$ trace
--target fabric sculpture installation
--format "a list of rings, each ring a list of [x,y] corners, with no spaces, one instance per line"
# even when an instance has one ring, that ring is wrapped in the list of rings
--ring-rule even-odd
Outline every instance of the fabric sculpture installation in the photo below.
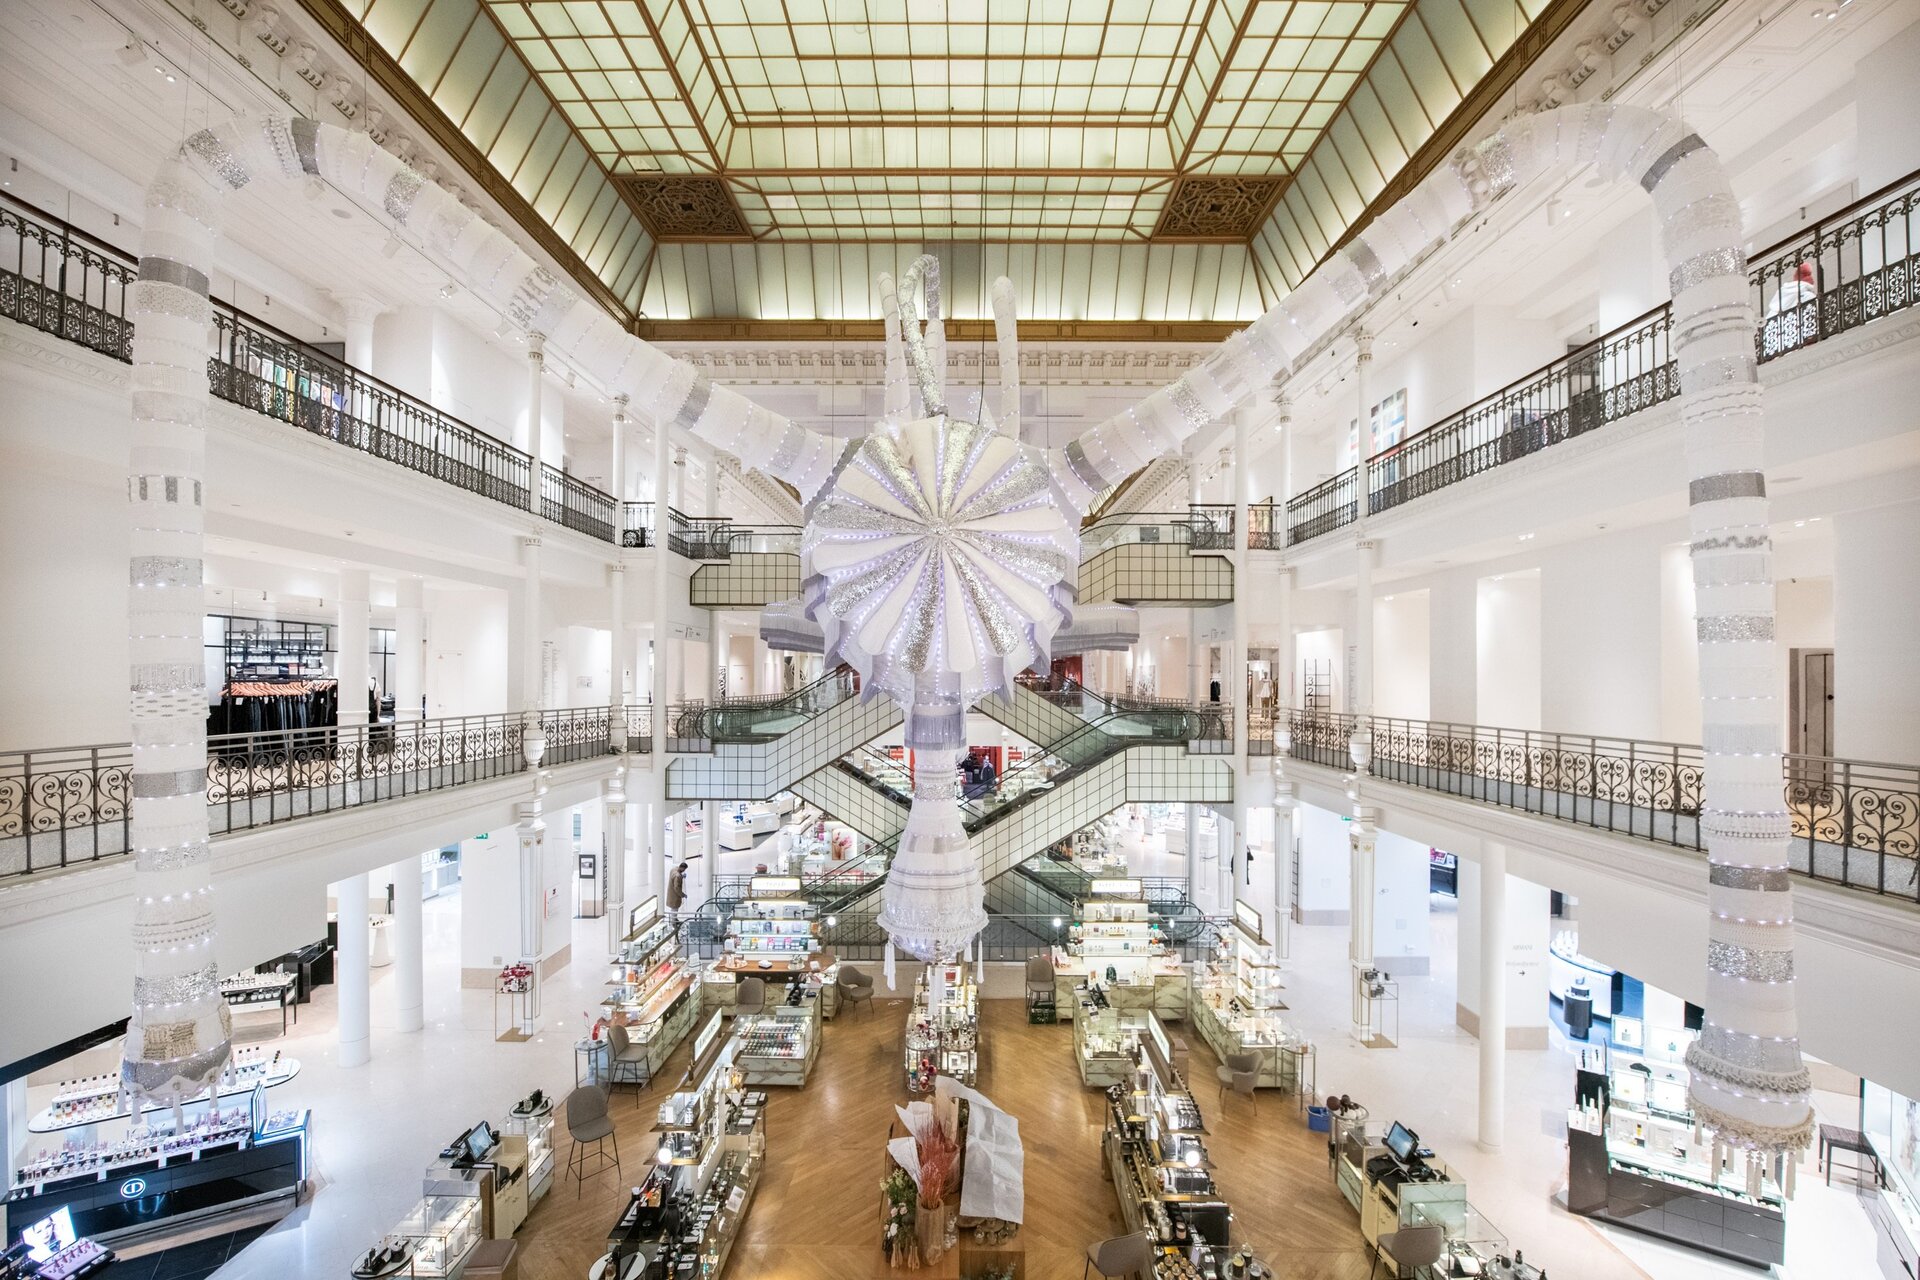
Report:
[[[965,708],[1031,664],[1045,664],[1053,637],[1069,617],[1079,518],[1100,493],[1244,402],[1357,312],[1383,283],[1515,185],[1592,165],[1603,178],[1637,183],[1654,198],[1671,273],[1696,578],[1708,806],[1701,816],[1711,864],[1707,1026],[1688,1056],[1695,1114],[1721,1145],[1750,1153],[1750,1174],[1810,1138],[1809,1081],[1798,1050],[1780,744],[1760,404],[1738,210],[1717,156],[1679,120],[1636,107],[1584,104],[1520,118],[1436,170],[1279,303],[1179,379],[1056,450],[1020,443],[1011,285],[994,285],[1001,419],[967,422],[948,413],[937,265],[924,258],[881,290],[887,338],[885,415],[851,446],[772,413],[631,336],[460,203],[358,134],[300,118],[238,121],[194,134],[152,184],[135,312],[133,503],[135,798],[141,960],[125,1072],[127,1087],[163,1096],[207,1085],[226,1056],[226,1027],[214,988],[206,894],[197,624],[208,265],[220,198],[260,179],[332,186],[389,220],[472,292],[612,396],[623,395],[658,429],[689,433],[793,485],[808,504],[803,552],[807,621],[823,629],[827,651],[862,671],[869,694],[897,700],[924,763],[881,916],[895,942],[924,960],[955,958],[983,924],[982,889],[943,763],[961,748]]]

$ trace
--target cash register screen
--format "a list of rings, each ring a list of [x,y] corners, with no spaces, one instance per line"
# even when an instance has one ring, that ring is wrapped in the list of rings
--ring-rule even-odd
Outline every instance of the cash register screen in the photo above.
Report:
[[[488,1123],[484,1121],[474,1127],[465,1138],[470,1159],[476,1162],[482,1161],[495,1144],[494,1136]]]
[[[1403,1163],[1410,1161],[1417,1145],[1417,1135],[1396,1121],[1391,1127],[1384,1141],[1386,1147],[1395,1158]]]
[[[55,1254],[75,1244],[76,1236],[69,1208],[64,1206],[53,1214],[26,1227],[21,1236],[28,1247],[28,1257],[36,1262],[48,1262]]]

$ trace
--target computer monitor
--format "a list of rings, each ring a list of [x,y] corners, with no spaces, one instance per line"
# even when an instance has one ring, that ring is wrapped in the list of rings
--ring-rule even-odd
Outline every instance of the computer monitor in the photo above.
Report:
[[[55,1255],[75,1243],[76,1236],[69,1208],[64,1206],[52,1214],[26,1227],[22,1233],[22,1240],[28,1247],[28,1257],[36,1262],[49,1262]]]
[[[472,1161],[477,1162],[484,1160],[496,1141],[489,1123],[481,1122],[468,1133],[465,1139],[469,1157]]]
[[[1399,1161],[1406,1163],[1412,1159],[1418,1144],[1418,1135],[1397,1121],[1392,1125],[1384,1140],[1385,1145],[1390,1153]]]

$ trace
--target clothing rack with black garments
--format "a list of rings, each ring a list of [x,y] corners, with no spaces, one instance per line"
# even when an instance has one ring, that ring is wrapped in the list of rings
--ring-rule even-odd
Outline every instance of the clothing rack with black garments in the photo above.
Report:
[[[209,710],[208,736],[275,734],[336,727],[338,723],[338,682],[331,678],[293,678],[232,680],[223,688],[220,701]],[[223,755],[257,754],[265,746],[256,738],[249,742],[216,743],[215,749]]]

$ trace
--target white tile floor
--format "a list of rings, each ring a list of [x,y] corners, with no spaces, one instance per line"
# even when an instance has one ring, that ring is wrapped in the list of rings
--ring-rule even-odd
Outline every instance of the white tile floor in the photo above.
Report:
[[[334,987],[321,988],[281,1047],[304,1064],[299,1078],[273,1093],[275,1105],[313,1108],[318,1191],[311,1200],[217,1273],[221,1280],[346,1276],[353,1258],[394,1224],[418,1197],[422,1169],[438,1148],[479,1118],[497,1120],[512,1101],[537,1087],[562,1095],[573,1084],[573,1045],[601,994],[604,920],[570,921],[577,962],[550,979],[545,992],[546,1034],[522,1045],[494,1041],[491,994],[458,988],[459,900],[456,892],[425,904],[427,1030],[407,1036],[394,1029],[391,969],[373,971],[373,1062],[355,1070],[335,1066]],[[1506,1150],[1496,1158],[1475,1147],[1477,1045],[1454,1025],[1454,917],[1449,899],[1435,898],[1433,973],[1402,980],[1400,1044],[1391,1050],[1364,1050],[1348,1039],[1345,928],[1297,928],[1286,995],[1296,1023],[1319,1047],[1318,1093],[1351,1093],[1383,1121],[1401,1118],[1466,1176],[1474,1203],[1555,1280],[1752,1280],[1757,1272],[1625,1231],[1599,1228],[1560,1209],[1553,1199],[1564,1185],[1563,1115],[1573,1080],[1573,1055],[1562,1038],[1547,1050],[1509,1054]],[[1775,1274],[1786,1280],[1869,1280],[1876,1275],[1872,1228],[1849,1185],[1821,1186],[1810,1155],[1801,1169],[1800,1194],[1788,1208],[1788,1263]],[[259,1014],[241,1017],[241,1042],[271,1038],[279,1024]],[[61,1065],[60,1076],[113,1069],[104,1049],[89,1060]],[[1823,1096],[1832,1119],[1852,1123],[1851,1099]],[[55,1076],[31,1081],[29,1107],[44,1106]]]

